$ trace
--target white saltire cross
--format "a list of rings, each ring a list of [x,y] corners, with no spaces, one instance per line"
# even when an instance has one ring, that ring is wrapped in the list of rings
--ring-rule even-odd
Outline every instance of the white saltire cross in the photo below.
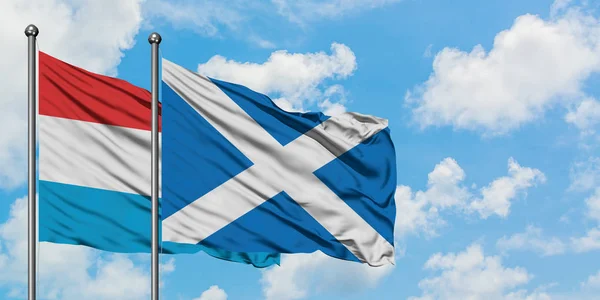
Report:
[[[253,165],[165,219],[162,224],[163,241],[194,244],[198,243],[276,195],[284,191],[362,262],[377,266],[393,262],[394,247],[312,173],[375,134],[387,126],[387,121],[373,117],[349,113],[329,119],[293,141],[283,146],[228,96],[206,77],[199,75],[163,59],[163,80],[184,99],[207,121],[251,161]]]

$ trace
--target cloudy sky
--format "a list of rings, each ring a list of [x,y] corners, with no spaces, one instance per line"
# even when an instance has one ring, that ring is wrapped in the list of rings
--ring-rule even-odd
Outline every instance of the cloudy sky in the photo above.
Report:
[[[162,34],[162,56],[183,66],[215,78],[239,83],[268,95],[285,110],[322,111],[334,115],[348,110],[388,118],[396,149],[398,177],[395,237],[398,256],[394,267],[373,268],[329,258],[319,253],[283,256],[282,266],[263,269],[213,259],[202,253],[163,258],[161,267],[162,299],[222,300],[227,299],[532,299],[591,299],[600,293],[600,5],[596,1],[560,0],[455,0],[343,0],[271,1],[163,0],[4,0],[0,5],[0,90],[4,93],[0,100],[0,225],[0,298],[17,299],[26,296],[26,39],[22,30],[31,22],[40,27],[39,48],[50,55],[93,71],[121,78],[149,89],[150,49],[146,38],[153,30]],[[113,255],[86,247],[40,244],[39,287],[43,299],[149,299],[149,255]]]

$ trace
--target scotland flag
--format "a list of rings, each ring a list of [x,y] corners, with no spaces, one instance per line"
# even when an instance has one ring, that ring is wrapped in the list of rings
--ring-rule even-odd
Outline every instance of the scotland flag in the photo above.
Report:
[[[167,242],[200,245],[237,252],[304,253],[319,251],[336,258],[379,266],[393,262],[394,253],[393,238],[395,211],[394,193],[396,185],[395,154],[386,120],[350,112],[333,118],[319,113],[289,113],[278,108],[268,97],[241,86],[201,76],[163,58],[162,65],[162,239]]]

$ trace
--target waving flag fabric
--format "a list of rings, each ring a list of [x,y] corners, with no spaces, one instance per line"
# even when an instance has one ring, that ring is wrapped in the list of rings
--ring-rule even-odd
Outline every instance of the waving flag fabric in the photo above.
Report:
[[[151,220],[151,202],[150,198],[151,154],[151,124],[150,93],[125,81],[92,73],[39,52],[39,233],[40,241],[91,246],[103,250],[126,253],[137,252],[150,252]],[[193,253],[201,250],[219,258],[253,264],[260,267],[279,262],[279,255],[267,253],[238,253],[200,245],[163,243],[163,253]]]
[[[393,232],[395,216],[394,192],[396,187],[395,154],[386,120],[350,112],[332,118],[319,113],[291,113],[281,110],[267,97],[242,86],[205,77],[162,59],[163,138],[162,145],[163,240],[184,244],[201,245],[240,252],[310,253],[318,250],[332,257],[378,266],[394,262]]]

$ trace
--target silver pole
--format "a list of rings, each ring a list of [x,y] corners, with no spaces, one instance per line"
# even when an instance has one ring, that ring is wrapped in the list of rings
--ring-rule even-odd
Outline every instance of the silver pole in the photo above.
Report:
[[[32,24],[25,28],[25,34],[28,39],[28,300],[36,300],[36,246],[37,240],[36,231],[37,227],[36,194],[36,117],[37,113],[36,104],[36,79],[37,75],[36,64],[36,38],[39,32],[38,28]]]
[[[158,67],[159,59],[158,55],[159,45],[162,39],[158,33],[151,33],[148,40],[151,45],[151,84],[152,100],[151,104],[152,116],[151,139],[151,150],[152,154],[151,165],[151,181],[152,227],[151,250],[151,273],[152,279],[151,283],[152,287],[152,300],[159,300],[159,264],[158,241],[159,237],[158,230],[159,221],[158,208],[158,194],[159,190],[158,183],[158,170],[159,163],[158,148],[158,85],[159,81],[158,76]]]

